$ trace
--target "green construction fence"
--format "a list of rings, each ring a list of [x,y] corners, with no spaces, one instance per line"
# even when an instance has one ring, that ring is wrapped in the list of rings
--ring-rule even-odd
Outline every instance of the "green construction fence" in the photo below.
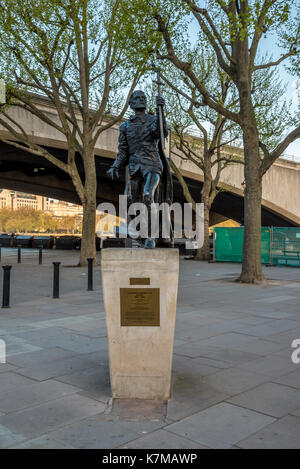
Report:
[[[285,265],[300,266],[300,227],[261,227],[261,260],[263,264]],[[214,239],[214,251],[213,256],[215,261],[226,262],[242,262],[243,239],[244,235],[244,227],[215,227],[213,235]]]

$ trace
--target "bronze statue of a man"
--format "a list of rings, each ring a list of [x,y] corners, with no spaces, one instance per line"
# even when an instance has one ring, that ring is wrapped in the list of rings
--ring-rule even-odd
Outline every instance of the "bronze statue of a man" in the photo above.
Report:
[[[162,201],[172,204],[172,179],[168,162],[162,149],[161,140],[161,129],[162,126],[164,138],[168,137],[168,131],[163,111],[161,113],[163,125],[160,127],[159,106],[163,110],[164,102],[163,98],[157,96],[157,111],[155,115],[150,114],[146,112],[147,104],[145,92],[137,90],[130,97],[129,104],[134,113],[131,117],[120,126],[119,144],[119,148],[116,160],[107,173],[111,179],[119,178],[118,169],[124,166],[129,166],[131,200],[133,203],[143,201],[147,207],[149,216],[156,190],[161,180],[162,190]],[[156,243],[148,231],[148,237],[145,242],[145,248],[154,248]]]

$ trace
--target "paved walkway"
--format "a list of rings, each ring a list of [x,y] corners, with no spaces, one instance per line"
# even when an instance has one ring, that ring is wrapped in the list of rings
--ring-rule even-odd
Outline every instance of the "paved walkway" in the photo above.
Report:
[[[291,363],[292,341],[300,338],[300,270],[296,268],[266,268],[265,273],[273,282],[267,287],[241,285],[231,281],[238,275],[240,266],[233,264],[209,264],[181,259],[181,264],[174,357],[173,364],[174,374],[172,399],[168,402],[111,401],[110,394],[105,316],[101,289],[100,268],[95,269],[95,292],[86,292],[86,269],[69,266],[76,264],[78,253],[62,251],[51,251],[44,256],[44,264],[39,267],[36,252],[26,256],[22,265],[16,265],[16,258],[10,255],[9,262],[13,263],[11,309],[0,309],[0,338],[5,340],[7,348],[7,364],[0,364],[0,448],[188,448],[300,448],[300,364]],[[58,301],[51,298],[52,280],[52,264],[53,260],[61,260],[61,297]]]

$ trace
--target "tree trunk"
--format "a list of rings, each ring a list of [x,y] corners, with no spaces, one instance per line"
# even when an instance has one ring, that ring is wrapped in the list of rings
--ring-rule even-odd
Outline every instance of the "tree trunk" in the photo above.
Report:
[[[87,199],[83,205],[83,214],[82,235],[80,256],[79,265],[82,266],[87,265],[87,258],[93,258],[96,264],[96,248],[95,233],[96,211],[96,201]]]
[[[244,126],[243,131],[245,162],[245,180],[246,184],[244,196],[244,233],[243,254],[242,273],[241,271],[240,281],[246,283],[260,283],[264,281],[264,277],[262,272],[261,259],[261,211],[262,189],[262,179],[260,167],[259,142],[257,136],[256,128],[248,121],[248,125]]]
[[[240,43],[238,57],[238,86],[240,101],[240,109],[241,127],[243,132],[245,184],[244,199],[244,231],[243,254],[242,269],[239,281],[246,283],[261,283],[264,279],[262,272],[261,261],[261,211],[262,189],[262,183],[261,162],[259,150],[259,138],[255,113],[251,93],[251,84],[250,73],[248,35],[246,34],[244,38]],[[246,8],[246,3],[241,2],[243,9]]]
[[[96,193],[97,183],[94,154],[90,154],[84,158],[85,168],[85,185],[84,190],[83,213],[82,234],[80,258],[79,265],[82,266],[87,265],[87,258],[94,258],[94,265],[97,262],[96,255],[95,227],[96,221]]]
[[[210,213],[209,195],[207,194],[202,194],[202,201],[204,205],[204,239],[203,246],[199,249],[197,250],[195,258],[197,260],[206,260],[206,261],[210,260],[210,250],[209,229],[209,211]]]

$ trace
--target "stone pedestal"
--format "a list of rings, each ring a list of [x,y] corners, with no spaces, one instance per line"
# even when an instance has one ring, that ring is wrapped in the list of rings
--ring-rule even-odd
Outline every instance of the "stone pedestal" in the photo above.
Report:
[[[102,278],[107,326],[112,396],[116,398],[137,399],[166,399],[170,398],[172,359],[176,311],[179,265],[179,254],[177,249],[155,249],[151,250],[139,249],[113,248],[102,250]]]

